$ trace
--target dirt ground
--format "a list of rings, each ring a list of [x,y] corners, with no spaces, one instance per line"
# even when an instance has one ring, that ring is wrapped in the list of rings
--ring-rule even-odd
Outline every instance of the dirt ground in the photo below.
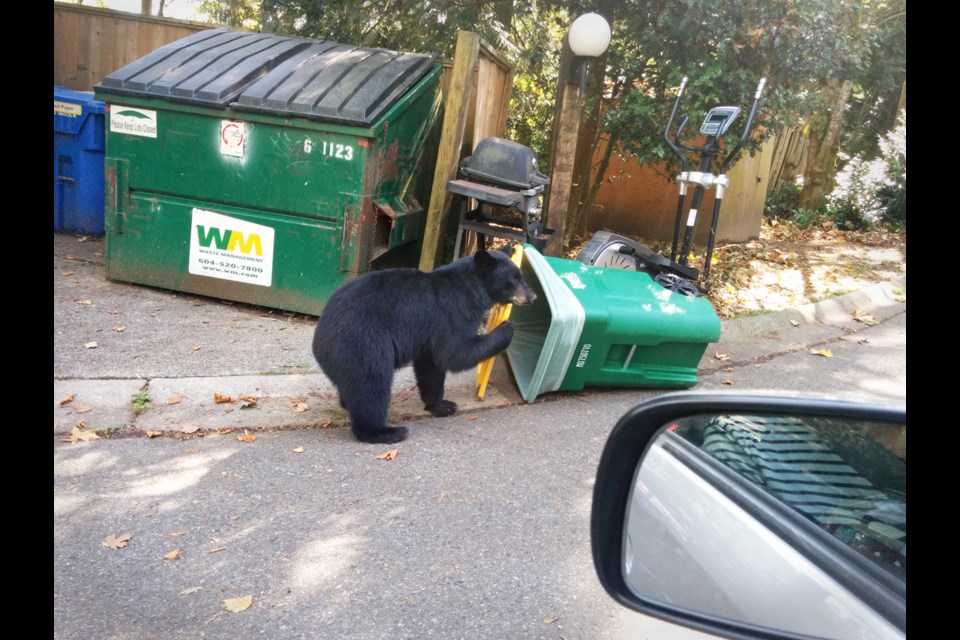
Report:
[[[801,229],[790,223],[764,221],[758,240],[743,243],[718,245],[714,250],[708,290],[704,295],[710,299],[721,319],[784,309],[837,296],[874,284],[891,281],[906,276],[906,232],[879,230],[867,232],[844,231],[829,227]],[[694,247],[691,264],[701,268],[706,247]],[[644,243],[652,249],[669,256],[670,243]],[[569,254],[574,258],[581,247],[576,247]]]

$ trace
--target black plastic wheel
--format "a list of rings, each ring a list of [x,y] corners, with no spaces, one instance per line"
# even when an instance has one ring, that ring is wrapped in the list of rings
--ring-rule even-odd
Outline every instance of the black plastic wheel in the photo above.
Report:
[[[695,283],[687,279],[671,273],[660,273],[653,279],[664,288],[689,297],[697,297],[700,293],[698,288]]]

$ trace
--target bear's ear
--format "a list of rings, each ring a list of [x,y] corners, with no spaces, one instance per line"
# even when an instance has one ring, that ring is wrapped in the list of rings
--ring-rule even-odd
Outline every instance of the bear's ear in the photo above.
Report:
[[[495,261],[494,257],[486,250],[478,250],[474,256],[474,261],[477,268],[481,270],[488,270],[494,265]]]

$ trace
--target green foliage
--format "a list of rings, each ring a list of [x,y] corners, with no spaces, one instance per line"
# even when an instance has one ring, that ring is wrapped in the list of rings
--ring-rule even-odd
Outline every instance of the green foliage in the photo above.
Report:
[[[824,214],[843,228],[866,229],[880,222],[899,227],[906,227],[906,114],[904,110],[896,127],[878,141],[880,155],[872,159],[857,157],[850,158],[837,175],[835,189],[828,195]]]
[[[852,156],[873,157],[879,152],[878,140],[890,129],[896,125],[901,91],[906,77],[906,25],[905,4],[901,2],[878,2],[874,0],[866,5],[874,10],[869,17],[869,54],[865,63],[851,76],[856,85],[845,113],[843,146],[845,152]]]
[[[142,411],[152,407],[152,402],[146,391],[139,391],[132,396],[130,402],[134,411]]]
[[[820,216],[817,211],[803,208],[797,208],[792,212],[791,219],[798,228],[805,229],[811,226],[818,221]]]
[[[769,218],[778,219],[787,219],[791,217],[799,204],[801,190],[799,185],[792,181],[782,180],[777,186],[768,193],[764,207],[764,215]]]
[[[92,429],[98,433],[101,433],[105,435],[109,435],[117,432],[123,429],[125,425],[121,423],[116,424],[102,425],[96,424],[92,426]]]

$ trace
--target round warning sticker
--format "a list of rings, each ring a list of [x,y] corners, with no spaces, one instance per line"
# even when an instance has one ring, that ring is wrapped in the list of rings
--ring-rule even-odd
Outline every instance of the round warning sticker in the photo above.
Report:
[[[220,138],[220,151],[222,155],[236,157],[243,157],[246,138],[246,128],[244,122],[228,121],[225,120],[221,122]]]

